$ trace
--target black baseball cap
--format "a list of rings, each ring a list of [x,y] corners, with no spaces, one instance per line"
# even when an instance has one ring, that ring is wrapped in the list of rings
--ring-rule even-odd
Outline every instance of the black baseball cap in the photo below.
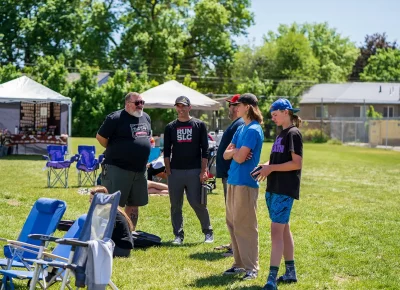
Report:
[[[191,104],[189,98],[188,98],[185,96],[182,96],[178,97],[175,101],[175,107],[178,104],[182,104],[186,106],[190,106]]]
[[[241,103],[250,105],[257,106],[258,105],[258,101],[257,97],[253,94],[249,93],[244,93],[246,94],[243,94],[238,98],[236,102],[230,104],[237,104]]]

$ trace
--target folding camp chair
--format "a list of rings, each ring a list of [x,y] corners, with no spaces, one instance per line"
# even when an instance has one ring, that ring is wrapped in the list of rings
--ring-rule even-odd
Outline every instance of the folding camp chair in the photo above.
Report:
[[[92,241],[98,241],[100,240],[105,242],[110,240],[113,232],[117,210],[121,193],[119,191],[113,194],[106,194],[98,193],[94,196],[89,210],[80,236],[78,240],[70,239],[62,239],[56,240],[57,243],[71,246],[68,263],[56,262],[47,264],[50,266],[60,268],[65,270],[62,285],[60,289],[64,290],[67,286],[69,282],[69,277],[71,273],[75,276],[75,286],[78,288],[82,288],[86,286],[87,280],[93,279],[95,275],[88,275],[87,278],[85,272],[88,264],[92,265],[95,271],[104,267],[103,263],[94,263],[88,262],[90,256],[89,253],[89,243]],[[113,288],[111,289],[118,289],[110,279],[107,284]],[[87,289],[90,289],[89,284]]]
[[[211,189],[210,192],[211,190],[216,188],[216,155],[218,148],[218,146],[213,146],[209,148],[208,153],[208,160],[207,164],[208,172],[208,178],[205,183],[206,184],[210,185]]]
[[[0,272],[3,276],[2,290],[10,288],[14,289],[13,279],[25,280],[26,279],[30,280],[30,289],[35,289],[36,284],[39,283],[42,289],[47,289],[57,281],[61,281],[64,271],[61,269],[54,269],[54,271],[48,271],[50,270],[48,266],[49,262],[56,261],[68,261],[68,256],[72,246],[64,245],[59,245],[50,253],[44,252],[46,243],[50,241],[54,241],[59,238],[48,235],[33,234],[28,237],[35,240],[40,240],[41,245],[36,259],[24,259],[24,261],[34,264],[34,270],[0,270]],[[86,219],[86,213],[76,220],[64,236],[64,238],[78,238],[80,235]],[[8,280],[9,286],[7,283]]]
[[[97,160],[95,157],[95,150],[96,152],[95,146],[79,145],[78,148],[78,153],[79,159],[77,163],[76,167],[78,171],[78,185],[81,186],[88,184],[91,186],[96,186],[97,171],[104,157],[102,153]]]
[[[65,160],[65,156],[67,153],[67,146],[59,145],[48,145],[47,147],[48,155],[43,155],[43,159],[47,160],[46,167],[44,167],[48,169],[47,179],[48,187],[54,187],[58,182],[67,189],[68,186],[68,175],[69,169],[71,164],[76,161],[78,157],[75,155],[70,158],[70,160]]]
[[[31,264],[23,260],[25,258],[35,258],[38,252],[40,241],[30,239],[28,235],[33,233],[38,234],[49,235],[53,234],[66,209],[66,204],[64,201],[47,198],[40,198],[35,203],[28,216],[17,240],[9,240],[2,238],[0,240],[5,241],[9,244],[4,247],[4,251],[5,259],[0,259],[0,267],[4,269],[9,269],[12,267],[23,267],[30,269]]]

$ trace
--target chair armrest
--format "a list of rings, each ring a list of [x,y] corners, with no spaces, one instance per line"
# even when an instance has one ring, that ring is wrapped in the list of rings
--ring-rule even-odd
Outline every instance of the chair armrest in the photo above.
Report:
[[[43,159],[47,161],[50,161],[49,156],[45,155],[42,155]]]
[[[62,238],[64,239],[58,239],[54,242],[61,244],[74,246],[87,247],[88,247],[88,243],[86,242],[80,241],[77,239],[66,239]]]
[[[100,165],[103,161],[105,156],[103,155],[105,154],[100,154],[98,158],[99,162]]]
[[[43,242],[49,241],[54,242],[59,238],[53,236],[47,235],[35,234],[31,234],[29,235],[28,236],[28,237],[35,240],[39,240]]]
[[[70,162],[72,163],[79,160],[80,156],[81,155],[76,154],[74,155],[70,158]]]

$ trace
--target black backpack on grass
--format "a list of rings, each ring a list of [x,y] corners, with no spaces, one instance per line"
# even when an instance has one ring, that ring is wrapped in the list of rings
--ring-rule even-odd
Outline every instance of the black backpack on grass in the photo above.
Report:
[[[134,243],[134,248],[146,248],[154,246],[160,246],[161,244],[161,238],[158,236],[146,232],[140,231],[136,231],[132,232],[132,234],[133,239]]]

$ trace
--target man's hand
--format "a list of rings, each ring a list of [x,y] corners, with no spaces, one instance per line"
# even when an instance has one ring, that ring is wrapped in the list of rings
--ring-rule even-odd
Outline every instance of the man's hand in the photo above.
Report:
[[[263,168],[259,171],[258,172],[259,174],[257,179],[259,182],[264,181],[267,177],[269,175],[273,172],[273,169],[271,165],[265,164],[263,165],[258,165],[262,167]]]
[[[167,176],[171,175],[171,171],[169,167],[168,170],[166,167],[165,172]]]
[[[200,182],[203,182],[207,180],[208,178],[208,174],[206,170],[205,172],[201,172],[200,175]]]

